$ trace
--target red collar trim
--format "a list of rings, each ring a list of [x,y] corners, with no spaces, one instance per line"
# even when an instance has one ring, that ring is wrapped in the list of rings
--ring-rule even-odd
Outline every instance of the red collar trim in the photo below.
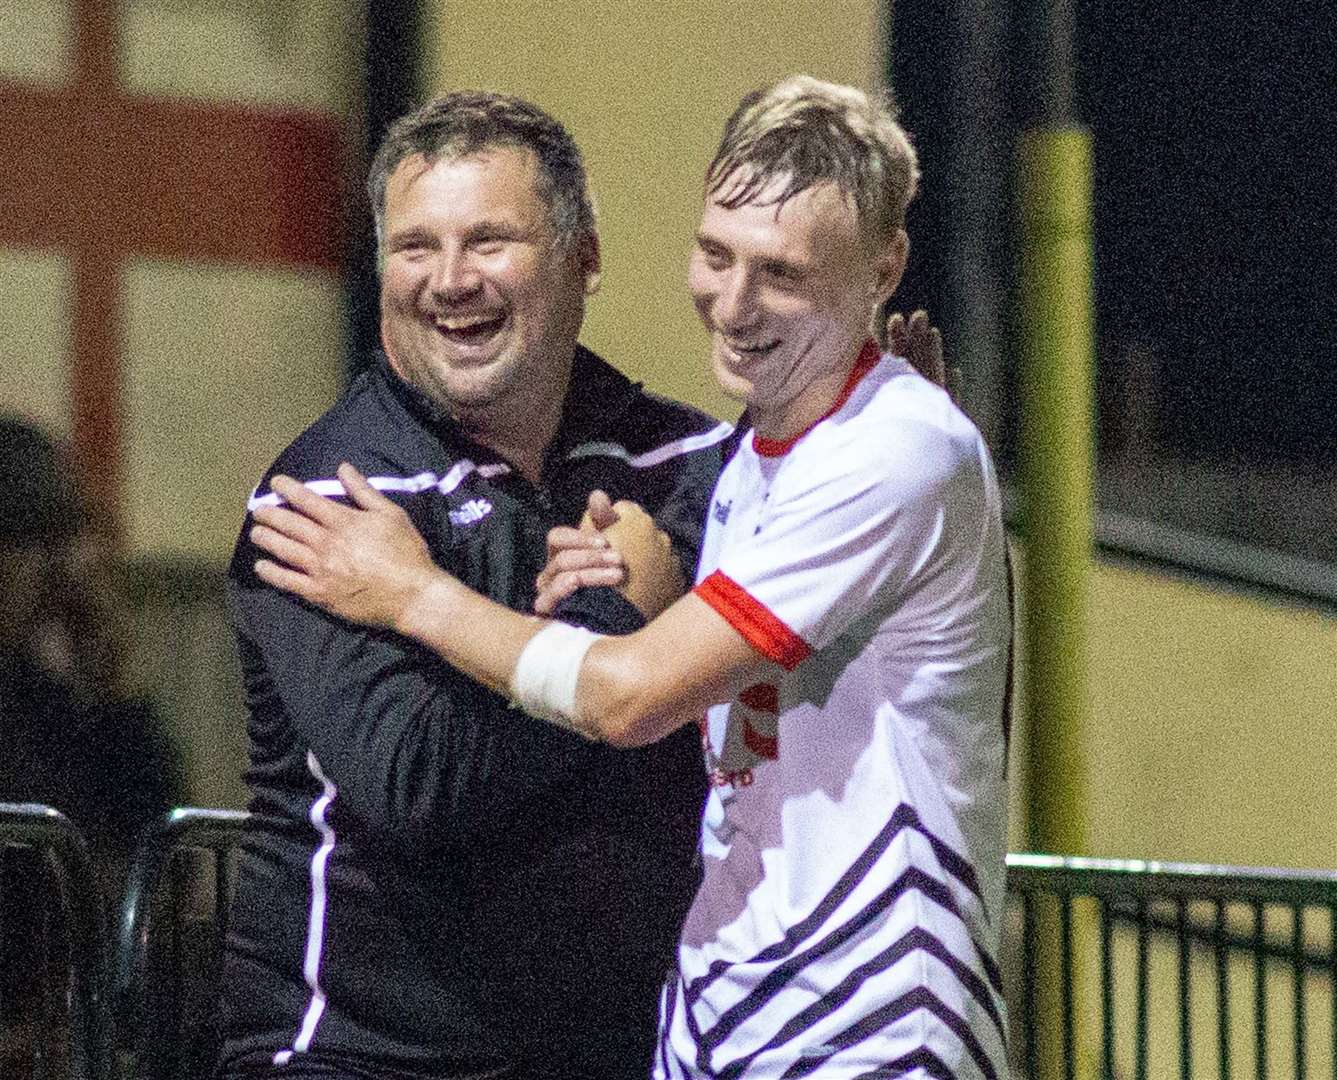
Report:
[[[820,423],[834,414],[845,404],[863,377],[873,368],[880,358],[880,350],[876,341],[870,338],[865,341],[848,377],[841,391],[829,409],[810,426],[788,439],[781,440],[765,438],[753,433],[753,448],[760,457],[777,457],[786,454],[801,439]]]

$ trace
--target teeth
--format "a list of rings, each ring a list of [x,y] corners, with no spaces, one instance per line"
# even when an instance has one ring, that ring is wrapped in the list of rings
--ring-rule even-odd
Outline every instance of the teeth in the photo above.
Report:
[[[725,337],[725,344],[732,350],[737,353],[759,353],[768,351],[778,343],[778,339],[763,343],[747,343],[735,342]]]
[[[463,317],[448,319],[438,317],[435,321],[437,327],[450,332],[458,332],[467,331],[495,321],[499,317],[494,315],[481,315],[477,316]]]

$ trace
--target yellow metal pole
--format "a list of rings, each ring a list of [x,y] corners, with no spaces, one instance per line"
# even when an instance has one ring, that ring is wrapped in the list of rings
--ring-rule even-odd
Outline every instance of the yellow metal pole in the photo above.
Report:
[[[1092,276],[1092,144],[1090,134],[1077,126],[1026,131],[1020,144],[1019,176],[1022,213],[1021,318],[1023,327],[1021,481],[1026,587],[1024,623],[1028,830],[1032,849],[1068,854],[1086,854],[1087,776],[1081,748],[1085,720],[1088,599],[1093,527],[1092,463],[1093,357]]]
[[[1019,147],[1019,186],[1022,215],[1021,316],[1023,328],[1021,478],[1022,525],[1025,548],[1023,623],[1025,674],[1023,685],[1027,756],[1026,785],[1029,845],[1033,850],[1070,854],[1087,854],[1088,777],[1083,752],[1087,697],[1087,628],[1093,528],[1093,341],[1092,142],[1089,133],[1074,125],[1055,125],[1026,131]],[[1087,910],[1073,912],[1073,1047],[1063,1039],[1058,909],[1039,911],[1035,1029],[1040,1077],[1097,1076],[1093,1014],[1095,928]]]

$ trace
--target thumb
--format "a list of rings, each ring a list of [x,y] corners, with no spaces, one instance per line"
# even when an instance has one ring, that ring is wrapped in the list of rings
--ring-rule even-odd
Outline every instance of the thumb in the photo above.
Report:
[[[589,494],[587,509],[581,521],[581,529],[585,531],[601,531],[619,520],[619,515],[614,509],[611,501],[606,492],[596,489]]]

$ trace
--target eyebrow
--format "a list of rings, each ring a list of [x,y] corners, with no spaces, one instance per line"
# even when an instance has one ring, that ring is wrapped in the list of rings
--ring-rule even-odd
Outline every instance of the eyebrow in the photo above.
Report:
[[[465,235],[471,239],[481,235],[492,234],[501,234],[507,236],[518,236],[525,235],[528,230],[524,224],[510,219],[495,218],[497,219],[485,219],[470,226]]]
[[[718,249],[722,251],[732,251],[730,245],[722,240],[702,230],[698,230],[695,236],[695,239],[698,246]]]
[[[432,241],[432,235],[428,229],[415,225],[393,230],[386,235],[386,244],[392,245],[408,241],[423,240]]]

